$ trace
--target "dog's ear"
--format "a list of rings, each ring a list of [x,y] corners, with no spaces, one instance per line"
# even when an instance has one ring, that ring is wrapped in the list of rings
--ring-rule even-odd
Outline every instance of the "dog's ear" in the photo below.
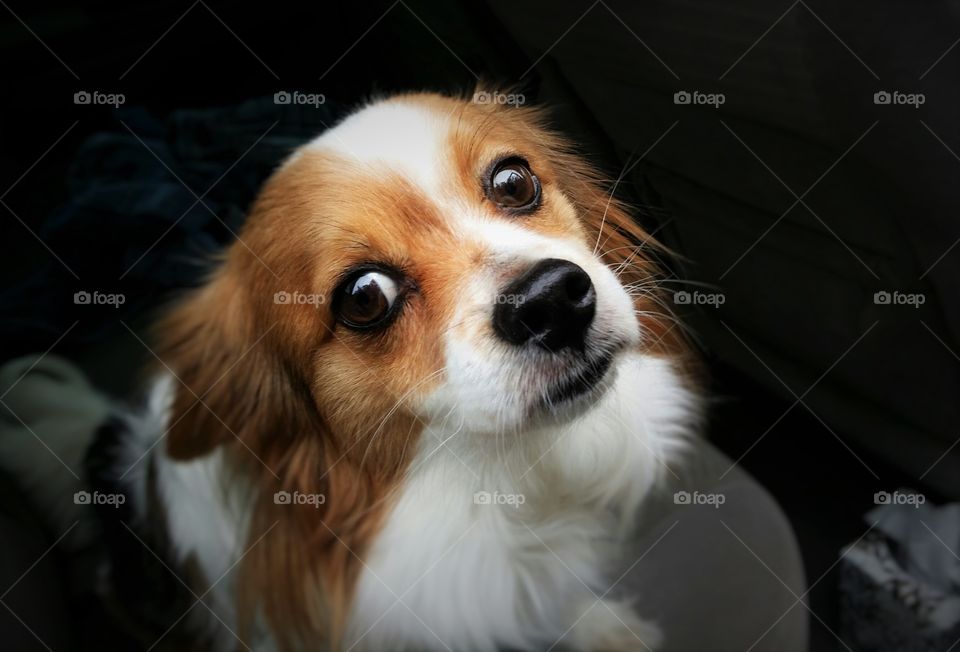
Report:
[[[683,359],[695,375],[693,358],[688,358],[689,342],[672,309],[668,294],[663,290],[661,282],[663,270],[658,261],[676,255],[646,232],[640,224],[630,213],[627,206],[616,199],[613,192],[616,188],[608,188],[594,168],[569,152],[562,142],[556,147],[561,153],[555,165],[560,174],[562,187],[566,188],[568,196],[577,208],[587,232],[588,244],[614,273],[633,298],[638,319],[649,339],[646,344],[648,350],[667,354]]]
[[[308,648],[324,637],[336,642],[344,629],[354,584],[361,570],[360,556],[381,524],[382,510],[375,507],[384,500],[389,487],[373,478],[355,458],[365,450],[359,446],[352,456],[339,449],[316,409],[306,382],[307,368],[296,367],[296,359],[310,356],[295,353],[296,332],[317,332],[316,310],[309,306],[275,306],[278,281],[270,274],[247,273],[259,263],[234,248],[229,259],[203,286],[184,297],[157,325],[157,355],[179,381],[169,420],[167,450],[170,457],[182,460],[201,456],[220,446],[230,451],[230,459],[251,469],[246,478],[256,490],[249,523],[250,551],[238,568],[237,602],[239,630],[244,637],[265,621],[283,650]],[[277,492],[325,497],[321,504],[277,504]],[[269,532],[269,540],[257,546],[257,538]]]
[[[157,354],[162,364],[159,372],[168,371],[176,376],[176,392],[168,422],[167,450],[172,458],[187,459],[202,455],[224,443],[239,440],[246,446],[256,448],[254,438],[272,437],[279,439],[295,436],[305,426],[297,421],[310,412],[305,398],[294,385],[290,372],[280,365],[278,356],[271,354],[273,324],[258,319],[248,285],[222,265],[209,281],[183,298],[157,325],[154,336]]]

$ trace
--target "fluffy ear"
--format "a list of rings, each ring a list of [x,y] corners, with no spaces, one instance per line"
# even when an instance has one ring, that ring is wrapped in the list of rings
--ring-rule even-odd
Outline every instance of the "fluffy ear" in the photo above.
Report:
[[[323,637],[333,642],[330,649],[336,649],[348,612],[354,586],[361,569],[360,557],[381,524],[383,502],[392,484],[384,479],[372,477],[358,458],[365,448],[342,450],[316,408],[307,383],[309,367],[298,367],[296,360],[309,358],[304,347],[293,348],[298,332],[314,333],[322,327],[303,323],[315,310],[285,306],[281,319],[273,304],[277,283],[269,274],[248,274],[252,261],[243,260],[243,265],[227,262],[206,284],[183,299],[157,326],[158,355],[180,380],[170,417],[167,451],[175,459],[190,459],[222,446],[255,489],[248,535],[250,550],[238,568],[237,595],[239,630],[244,637],[265,621],[282,649],[311,649]],[[320,505],[276,503],[277,491],[325,497]]]
[[[288,370],[281,368],[276,355],[270,355],[273,325],[257,323],[251,299],[240,281],[221,268],[206,284],[186,297],[160,321],[155,332],[158,357],[179,381],[169,423],[167,449],[172,458],[187,459],[201,455],[224,443],[240,439],[247,447],[258,447],[254,440],[265,437],[288,439],[302,433],[306,427],[303,416],[311,414],[311,404],[296,387]]]

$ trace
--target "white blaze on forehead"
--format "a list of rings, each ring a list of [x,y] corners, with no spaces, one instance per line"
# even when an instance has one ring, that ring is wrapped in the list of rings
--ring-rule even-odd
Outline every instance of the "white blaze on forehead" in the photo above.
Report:
[[[392,172],[402,174],[428,192],[436,190],[441,177],[450,119],[448,115],[419,104],[394,100],[371,105],[351,115],[341,123],[324,133],[307,145],[306,149],[320,149],[372,165],[387,165]]]

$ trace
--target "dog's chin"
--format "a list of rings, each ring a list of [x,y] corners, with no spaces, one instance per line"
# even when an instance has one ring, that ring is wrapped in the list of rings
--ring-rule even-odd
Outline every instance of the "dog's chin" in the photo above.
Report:
[[[620,350],[596,354],[587,358],[580,364],[573,367],[567,375],[541,392],[539,397],[532,405],[527,416],[529,425],[535,426],[562,424],[575,420],[595,407],[615,382],[621,357]]]

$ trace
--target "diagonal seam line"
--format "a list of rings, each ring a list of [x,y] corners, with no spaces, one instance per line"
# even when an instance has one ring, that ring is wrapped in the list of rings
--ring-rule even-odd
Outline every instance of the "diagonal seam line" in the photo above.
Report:
[[[939,64],[941,60],[947,56],[960,42],[960,38],[958,38],[941,56],[936,59],[919,78],[921,81],[930,73],[933,68]]]
[[[236,567],[247,555],[255,547],[269,534],[280,521],[276,521],[255,541],[213,582],[208,589],[201,594],[197,602],[193,604],[176,620],[171,625],[145,652],[151,652],[170,631],[191,612],[196,605],[218,585],[220,581]]]
[[[921,124],[956,160],[960,161],[960,156],[935,132],[923,120],[919,120]],[[918,280],[922,280],[960,243],[960,237],[933,263],[932,263],[928,269],[920,276]],[[955,44],[960,43],[960,38]]]
[[[276,478],[280,478],[230,427],[203,400],[203,398],[199,395],[169,367],[164,360],[159,357],[156,352],[139,337],[134,330],[121,319],[121,324],[133,335],[148,352],[155,357],[182,386],[194,396],[197,402],[210,412],[235,438],[240,443]],[[268,329],[263,333],[254,345],[260,341],[276,324],[276,322]],[[254,348],[251,345],[244,354],[244,355]],[[134,467],[144,456],[142,455],[134,464]],[[168,428],[167,433],[171,430]],[[128,470],[124,475],[130,471]]]
[[[331,70],[339,64],[374,28],[378,24],[400,3],[400,0],[395,0],[386,11],[369,26],[352,45],[337,58],[319,78],[318,81],[323,79],[329,74]]]
[[[3,0],[0,0],[0,4],[38,41],[76,80],[80,80],[79,76],[34,32],[27,23],[22,20]]]
[[[960,442],[960,438],[958,438],[936,459],[918,479],[923,480]],[[932,336],[956,359],[960,362],[960,357],[954,352],[952,348],[948,346],[924,320],[920,320],[921,323]]]
[[[7,596],[31,570],[45,558],[46,558],[51,551],[81,522],[77,520],[50,545],[37,560],[32,563],[0,596],[0,601],[3,601]]]
[[[124,520],[119,521],[127,530],[170,574],[201,604],[232,634],[243,647],[252,652],[251,648],[217,615],[213,609],[203,601],[183,579],[131,528],[127,524]]]
[[[678,80],[680,79],[678,75],[648,46],[646,42],[637,35],[622,19],[619,15],[615,13],[611,7],[603,0],[599,0],[600,4],[647,50],[673,77]]]
[[[927,130],[956,160],[960,161],[960,157],[937,133],[933,131],[931,127],[923,120],[919,120],[922,126],[924,126]]]
[[[10,214],[47,250],[75,279],[80,280],[80,278],[68,264],[32,229],[30,228],[28,224],[15,213],[6,202],[0,199],[0,204],[10,212]]]
[[[665,536],[675,527],[680,523],[678,519],[659,537],[648,548],[607,590],[586,609],[580,615],[557,639],[545,652],[550,652],[590,611],[608,594],[612,591],[615,587]]]
[[[920,276],[917,280],[922,280],[960,243],[960,238],[959,238],[952,243],[942,255],[935,260]]]
[[[0,396],[0,401],[6,397],[41,361],[55,348],[57,344],[67,336],[79,322],[77,319],[66,331],[59,336],[55,342],[29,366],[27,370],[22,373]]]
[[[29,627],[15,611],[4,601],[0,599],[0,605],[7,609],[14,618],[45,648],[49,652],[54,652],[36,633],[33,629]]]
[[[419,617],[402,599],[425,577],[435,568],[444,557],[457,546],[476,525],[477,521],[473,522],[445,551],[398,596],[389,585],[376,574],[357,553],[340,538],[322,519],[321,521],[324,526],[350,554],[357,558],[367,571],[387,589],[396,599],[374,622],[347,650],[347,652],[357,645],[382,619],[398,603],[407,608],[446,648],[448,646]]]
[[[879,82],[880,78],[848,45],[843,39],[842,39],[830,28],[828,24],[821,19],[819,15],[814,12],[803,0],[797,0],[826,30]]]
[[[804,402],[782,378],[772,370],[760,356],[721,319],[720,322],[761,365],[784,386],[791,395],[795,398],[797,402],[810,412],[823,427],[839,441],[875,478],[879,480],[879,476],[874,472],[872,468],[843,441],[823,420],[808,404]]]
[[[849,652],[853,652],[840,636],[834,632],[812,608],[804,602],[802,597],[798,596],[794,590],[776,573],[770,568],[768,564],[721,519],[721,523],[740,544],[797,600],[788,610],[788,612],[794,608],[799,603],[825,627]],[[764,637],[769,630],[769,629],[764,633]]]
[[[197,0],[234,38],[277,80],[280,79],[276,73],[249,47],[203,0]]]
[[[956,552],[932,529],[929,526],[926,522],[920,519],[921,524],[927,529],[948,552],[956,559],[960,562],[960,556],[958,556]]]
[[[77,480],[81,479],[79,475],[54,451],[44,442],[28,424],[1,399],[0,400],[0,404],[8,410],[10,414],[14,416],[33,437],[44,446],[48,452],[56,458]]]
[[[839,358],[824,371],[770,427],[739,457],[738,457],[725,472],[718,477],[722,480],[735,467],[739,464],[742,459],[797,405],[821,382],[824,377],[852,351],[854,347],[868,335],[878,324],[880,320],[877,320],[847,348]]]
[[[0,200],[4,199],[19,182],[31,172],[38,163],[44,159],[54,147],[62,141],[76,126],[79,122],[79,120],[75,120],[43,153],[14,181],[0,197]]]
[[[920,322],[947,351],[950,352],[953,357],[959,361],[960,361],[960,357],[955,353],[951,347],[950,347],[937,335],[935,331],[928,326],[925,321],[921,319]]]
[[[790,13],[801,0],[795,0],[788,8],[788,9],[781,14],[772,25],[765,30],[748,48],[745,52],[738,57],[717,80],[723,80],[740,62],[745,57],[766,37],[766,35],[780,23],[786,15]]]
[[[169,32],[188,14],[199,4],[200,0],[195,0],[179,18],[165,30],[157,40],[135,61],[128,68],[125,72],[121,74],[117,81],[123,80],[126,75],[162,40],[166,37]]]
[[[602,601],[602,596],[598,596],[589,585],[584,582],[555,551],[554,551],[525,523],[521,521],[527,529],[567,570],[572,576],[580,582],[595,599],[594,603],[584,611],[584,615],[593,609],[596,604],[602,604],[637,640],[649,652],[653,652],[651,648],[645,643],[640,636],[630,628],[610,606],[608,603]],[[580,621],[578,619],[575,623]]]
[[[397,0],[413,17],[417,19],[438,42],[446,48],[451,55],[465,68],[469,71],[474,78],[478,80],[480,79],[479,75],[475,72],[440,38],[406,3],[402,0]]]
[[[184,186],[196,199],[179,218],[175,221],[142,253],[118,279],[121,280],[127,276],[142,260],[151,251],[165,238],[167,234],[175,228],[198,204],[202,204],[221,224],[226,225],[203,201],[203,200],[215,186],[219,184],[226,175],[248,155],[250,151],[264,139],[280,122],[276,120],[265,132],[258,137],[256,141],[247,148],[201,195],[197,196],[190,187],[181,181]],[[136,134],[132,134],[156,157],[159,158]],[[269,271],[276,277],[277,276],[255,253],[254,255],[266,268]]]
[[[594,597],[595,601],[585,609],[577,619],[558,638],[546,651],[552,650],[581,620],[588,613],[608,595],[631,570],[679,524],[678,519],[658,537],[607,589],[599,596],[577,575],[569,567],[526,523],[520,521],[548,551],[561,562],[564,566]],[[645,648],[650,649],[640,637],[628,627],[608,605],[603,605],[630,631]]]
[[[580,16],[576,21],[572,24],[547,48],[519,78],[521,80],[528,74],[545,58],[568,33],[572,30],[599,4],[601,0],[595,0]]]
[[[790,607],[769,627],[760,636],[745,652],[749,652],[791,611],[799,604],[802,604],[805,597],[836,567],[855,546],[875,528],[879,521],[875,521],[866,531],[862,533],[858,539],[848,546],[828,568],[813,582],[808,587]],[[816,616],[811,610],[810,613]],[[750,552],[756,557],[755,553]],[[808,610],[808,606],[804,605]]]
[[[600,241],[602,236],[606,218],[610,205],[614,198],[614,194],[618,185],[635,166],[658,144],[668,135],[679,122],[679,120],[675,120],[666,131],[659,136],[640,156],[636,161],[626,167],[619,175],[610,192],[598,231],[597,240],[593,252],[594,256],[600,246]]]
[[[770,167],[739,135],[721,119],[721,123],[731,134],[795,199],[794,203],[790,205],[772,225],[765,230],[741,256],[737,258],[725,272],[720,276],[720,280],[726,277],[739,262],[763,240],[776,225],[780,223],[789,212],[798,204],[803,205],[827,230],[843,246],[876,278],[880,278],[809,206],[804,201],[805,197],[875,128],[879,121],[875,121],[808,187],[806,191],[799,195],[778,175]]]

